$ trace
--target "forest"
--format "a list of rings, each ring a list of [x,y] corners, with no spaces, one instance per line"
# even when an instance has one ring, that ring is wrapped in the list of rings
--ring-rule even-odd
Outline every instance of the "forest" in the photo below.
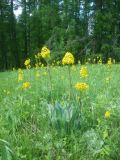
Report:
[[[97,59],[95,61],[97,64],[97,60],[101,58],[105,64],[110,56],[113,60],[114,58],[116,62],[120,62],[120,0],[56,0],[0,0],[0,70],[6,70],[14,68],[24,67],[23,64],[26,58],[33,58],[35,54],[39,52],[41,48],[45,45],[51,50],[52,54],[51,58],[51,62],[55,60],[60,60],[63,56],[65,51],[69,51],[73,53],[75,58],[75,64],[80,60],[83,65],[87,58],[93,64],[93,59]],[[19,10],[23,11],[16,17],[15,11]]]

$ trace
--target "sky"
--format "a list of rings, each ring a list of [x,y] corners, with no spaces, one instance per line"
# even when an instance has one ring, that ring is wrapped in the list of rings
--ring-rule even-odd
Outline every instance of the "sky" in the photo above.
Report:
[[[20,7],[16,10],[14,10],[14,14],[16,15],[17,18],[22,12],[22,8]]]

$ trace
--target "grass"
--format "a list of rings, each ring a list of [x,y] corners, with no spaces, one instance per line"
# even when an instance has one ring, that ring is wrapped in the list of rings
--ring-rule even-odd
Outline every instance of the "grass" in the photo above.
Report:
[[[106,65],[92,65],[88,64],[87,66],[89,73],[88,77],[84,79],[80,77],[79,72],[81,65],[73,66],[71,68],[71,78],[72,84],[71,89],[69,83],[69,75],[67,66],[61,67],[57,66],[50,67],[51,80],[45,67],[39,69],[23,70],[24,80],[18,82],[18,71],[13,71],[0,73],[0,128],[0,159],[9,160],[15,159],[16,160],[120,160],[120,85],[120,64],[114,64],[109,67]],[[89,86],[89,90],[84,92],[76,91],[74,87],[76,82],[86,82]],[[21,89],[22,84],[27,81],[31,83],[31,88]],[[108,110],[111,114],[109,118],[105,118],[105,113]],[[36,73],[40,72],[40,77],[36,77]],[[70,98],[70,88],[72,95]],[[52,85],[52,93],[51,90],[50,85]]]

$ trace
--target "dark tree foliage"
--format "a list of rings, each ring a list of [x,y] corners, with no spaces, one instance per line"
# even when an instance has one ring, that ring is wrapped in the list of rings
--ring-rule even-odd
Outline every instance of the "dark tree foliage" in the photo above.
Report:
[[[28,57],[33,57],[40,49],[43,45],[47,45],[51,49],[52,53],[52,60],[60,60],[64,53],[67,51],[73,52],[77,62],[79,59],[83,64],[85,60],[88,57],[93,59],[99,55],[103,58],[105,63],[109,57],[113,58],[117,61],[120,61],[120,0],[13,0],[0,0],[0,70],[10,69],[14,67],[18,68],[23,66],[24,60]],[[23,12],[17,17],[13,12],[21,7]]]

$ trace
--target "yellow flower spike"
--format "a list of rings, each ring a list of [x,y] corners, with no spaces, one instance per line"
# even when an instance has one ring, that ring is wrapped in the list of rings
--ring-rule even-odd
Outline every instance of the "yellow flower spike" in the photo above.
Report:
[[[25,66],[29,66],[31,61],[32,60],[28,59],[26,60],[25,60],[24,64]]]
[[[79,91],[85,91],[89,89],[89,85],[85,83],[79,82],[78,81],[75,85],[75,89]]]
[[[109,58],[107,62],[108,65],[112,65],[112,58]]]
[[[41,54],[42,58],[44,58],[45,59],[50,57],[50,51],[45,45],[41,50]]]
[[[105,116],[106,119],[110,118],[111,114],[111,112],[110,111],[106,111],[104,116]]]
[[[80,76],[83,77],[83,78],[88,76],[88,72],[87,67],[83,66],[82,68],[81,66],[80,72]]]
[[[74,64],[74,57],[72,53],[68,52],[67,52],[63,58],[62,61],[63,66],[65,64],[69,64],[67,65],[71,64]]]
[[[22,90],[23,89],[31,88],[31,83],[29,82],[24,82],[22,86]]]

